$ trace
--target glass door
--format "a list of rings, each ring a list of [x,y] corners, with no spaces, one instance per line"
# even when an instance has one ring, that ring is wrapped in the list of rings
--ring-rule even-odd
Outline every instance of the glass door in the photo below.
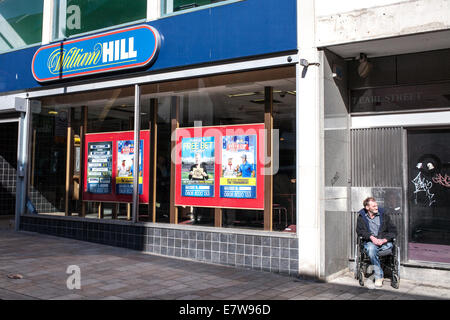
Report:
[[[408,147],[408,190],[409,212],[409,232],[408,255],[409,260],[443,263],[450,263],[450,129],[437,129],[433,130],[410,130],[407,135]]]
[[[0,120],[0,140],[0,229],[4,226],[8,225],[10,219],[13,219],[15,212],[16,192],[17,160],[18,134],[18,124],[17,120],[8,120]]]

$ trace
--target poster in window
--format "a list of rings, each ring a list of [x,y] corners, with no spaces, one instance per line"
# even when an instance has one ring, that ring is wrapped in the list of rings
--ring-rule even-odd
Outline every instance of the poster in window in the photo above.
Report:
[[[111,140],[106,142],[94,142],[88,143],[87,170],[87,191],[94,194],[110,194],[112,190],[112,144]]]
[[[117,143],[117,163],[116,186],[116,194],[133,194],[133,188],[134,154],[134,140],[118,140]],[[140,153],[139,160],[139,194],[142,194],[143,174],[142,168],[143,150],[143,140],[140,140],[140,144],[139,149]]]
[[[84,172],[83,178],[84,181],[82,201],[114,202],[128,203],[132,202],[133,188],[134,142],[134,131],[119,131],[121,132],[91,133],[85,135],[84,143],[83,166],[80,170]],[[139,182],[138,187],[139,203],[144,204],[149,203],[149,175],[145,173],[150,172],[149,165],[149,130],[140,130],[139,175]]]
[[[225,198],[248,199],[255,199],[257,194],[256,172],[257,156],[257,135],[238,135],[234,136],[222,136],[222,168],[220,180],[220,197]]]
[[[214,137],[200,137],[198,138],[183,138],[181,143],[182,147],[181,158],[181,162],[182,166],[181,171],[181,192],[184,197],[214,197],[215,168]]]
[[[265,129],[264,124],[246,124],[240,125],[215,126],[182,128],[176,129],[176,147],[171,159],[175,162],[175,194],[174,205],[179,206],[186,206],[220,208],[230,208],[260,210],[264,210],[264,189],[265,145]],[[206,169],[209,179],[200,179]],[[192,169],[195,163],[200,170],[196,174]],[[199,180],[192,179],[195,175]],[[194,159],[198,153],[198,160]]]

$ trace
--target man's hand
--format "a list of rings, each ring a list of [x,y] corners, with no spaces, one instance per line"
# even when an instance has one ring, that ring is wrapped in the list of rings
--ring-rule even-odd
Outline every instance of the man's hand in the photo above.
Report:
[[[387,240],[385,239],[379,239],[372,235],[371,237],[370,235],[370,239],[372,242],[373,243],[378,246],[381,246],[387,242]]]

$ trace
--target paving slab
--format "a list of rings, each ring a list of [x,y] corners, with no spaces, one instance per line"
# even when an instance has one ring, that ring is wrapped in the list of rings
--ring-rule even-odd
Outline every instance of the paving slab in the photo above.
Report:
[[[35,299],[50,300],[122,300],[144,299],[153,300],[291,300],[393,300],[450,299],[450,288],[444,285],[429,286],[403,279],[398,290],[392,288],[388,280],[381,289],[376,289],[368,278],[365,287],[360,287],[351,273],[347,273],[327,283],[305,280],[296,277],[235,267],[231,267],[149,254],[137,251],[28,232],[15,232],[11,230],[0,230],[0,299],[13,300],[26,300]],[[66,281],[75,274],[66,272],[71,265],[79,266],[81,289],[69,289]],[[10,279],[6,276],[13,273],[21,274],[24,279]]]

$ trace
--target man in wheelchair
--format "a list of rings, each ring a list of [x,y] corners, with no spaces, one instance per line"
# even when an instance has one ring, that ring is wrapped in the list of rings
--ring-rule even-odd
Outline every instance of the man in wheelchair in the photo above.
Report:
[[[396,246],[394,248],[397,231],[388,214],[384,212],[383,208],[379,208],[376,201],[373,197],[369,197],[363,201],[364,208],[359,211],[357,221],[356,232],[358,236],[358,240],[356,266],[356,274],[360,284],[364,286],[364,276],[367,265],[364,260],[368,258],[374,267],[375,287],[382,287],[384,279],[384,274],[382,266],[382,262],[387,261],[392,272],[392,280],[391,284],[394,288],[398,288],[399,277],[398,274],[398,250]]]

